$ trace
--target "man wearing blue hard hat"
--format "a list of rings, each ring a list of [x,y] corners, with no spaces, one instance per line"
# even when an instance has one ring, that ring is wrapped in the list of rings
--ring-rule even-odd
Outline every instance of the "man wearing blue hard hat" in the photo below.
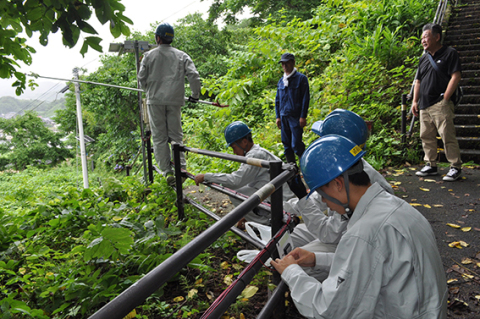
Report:
[[[340,215],[334,211],[329,209],[318,193],[314,192],[309,198],[304,197],[291,199],[284,204],[284,209],[289,212],[302,217],[303,223],[296,226],[291,236],[294,247],[300,247],[316,254],[318,262],[315,268],[305,268],[306,272],[320,281],[326,280],[328,275],[335,250],[343,234],[347,230],[348,217]],[[347,138],[351,140],[362,149],[366,149],[366,144],[369,134],[365,121],[357,114],[351,111],[343,109],[335,109],[322,121],[315,122],[312,126],[312,131],[321,137],[332,134],[336,134]],[[389,193],[394,194],[393,189],[383,176],[362,158],[363,167],[372,182],[376,182]]]
[[[174,29],[169,23],[162,23],[155,29],[155,40],[158,45],[155,49],[145,52],[138,75],[141,88],[146,92],[146,101],[155,157],[157,164],[170,185],[174,185],[175,179],[171,165],[171,152],[169,143],[174,142],[182,144],[183,140],[183,132],[181,124],[181,108],[185,103],[185,76],[189,80],[192,95],[188,100],[195,103],[199,100],[201,84],[199,75],[192,60],[186,53],[171,46],[174,36]],[[180,163],[182,168],[187,168],[183,151],[180,155]]]
[[[275,103],[276,119],[276,124],[281,131],[281,139],[284,146],[284,151],[287,162],[296,163],[295,153],[300,159],[305,149],[305,145],[302,140],[303,128],[305,127],[310,99],[308,78],[295,69],[295,56],[291,53],[283,53],[280,60],[284,74],[282,78],[278,81]]]
[[[267,169],[242,163],[239,169],[231,174],[221,173],[209,173],[196,175],[195,180],[197,185],[203,182],[216,183],[235,190],[244,195],[251,196],[259,189],[270,182],[270,175]],[[240,121],[235,121],[227,126],[224,132],[227,147],[231,147],[236,155],[252,158],[270,161],[281,161],[278,157],[265,149],[254,143],[250,128],[244,123]],[[253,212],[249,212],[245,217],[246,220],[267,225],[269,224],[269,216]],[[287,184],[282,187],[284,202],[295,196]],[[231,198],[233,205],[239,205],[241,201]]]
[[[311,194],[317,191],[330,209],[350,218],[347,229],[343,235],[334,254],[331,268],[328,278],[322,283],[305,273],[301,267],[314,267],[317,262],[315,254],[300,248],[295,249],[282,259],[277,259],[271,262],[290,288],[292,298],[301,314],[309,318],[446,318],[448,292],[443,264],[438,251],[434,234],[429,223],[417,210],[401,199],[387,192],[377,183],[371,183],[370,179],[363,169],[362,157],[366,152],[352,141],[342,136],[332,134],[319,138],[305,152],[300,163],[300,167]]]

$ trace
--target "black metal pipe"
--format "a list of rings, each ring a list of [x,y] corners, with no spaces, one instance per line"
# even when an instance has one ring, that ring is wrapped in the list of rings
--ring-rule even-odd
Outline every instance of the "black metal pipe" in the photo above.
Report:
[[[251,281],[258,271],[273,254],[277,251],[276,246],[277,243],[284,234],[289,231],[289,224],[294,222],[290,219],[285,226],[281,228],[271,239],[266,246],[248,266],[230,286],[215,301],[204,314],[201,318],[203,319],[210,318],[220,318],[229,307],[236,299]],[[279,318],[277,315],[275,318]]]
[[[412,134],[412,133],[414,126],[416,118],[415,114],[414,116],[413,114],[412,117],[409,130],[407,133],[407,136],[411,136]]]
[[[259,241],[252,237],[247,233],[238,229],[238,228],[234,226],[230,228],[230,232],[231,231],[240,237],[247,242],[255,246],[256,248],[263,249],[265,245]],[[199,210],[217,221],[221,220],[222,218],[212,212],[198,203],[192,199],[188,197],[185,197],[185,201],[193,206]]]
[[[259,314],[256,318],[257,319],[270,319],[272,316],[272,314],[275,310],[276,309],[279,302],[284,302],[285,294],[285,292],[289,289],[287,284],[283,281],[281,281],[279,285],[277,287],[273,292],[271,296]]]
[[[405,144],[406,140],[406,131],[407,113],[407,104],[406,106],[407,100],[407,95],[402,93],[401,117],[401,128],[402,140],[402,144]]]
[[[173,146],[174,160],[175,179],[176,183],[176,193],[177,195],[176,204],[178,211],[178,219],[182,221],[185,217],[184,213],[183,196],[182,180],[181,171],[180,154],[182,147],[180,144],[176,143],[172,143]]]
[[[257,159],[253,158],[248,158],[244,156],[233,155],[219,152],[205,150],[187,147],[184,145],[183,150],[199,154],[233,161],[247,164],[260,167],[269,168],[271,162],[264,160]]]
[[[271,196],[271,226],[272,238],[281,228],[283,224],[283,195],[282,188],[278,188]],[[276,178],[282,171],[282,164],[281,160],[276,162],[271,162],[270,173],[270,179]],[[285,303],[281,302],[275,310],[275,318],[285,318]],[[278,285],[282,281],[281,276],[278,272],[273,272],[273,283]],[[279,257],[279,253],[275,250],[272,255],[272,259],[275,259]]]
[[[146,146],[147,150],[148,170],[149,177],[150,183],[153,183],[154,179],[153,172],[152,153],[151,138],[151,131],[147,131],[146,134],[147,144]]]
[[[204,318],[221,318],[224,313],[237,298],[246,287],[252,280],[256,274],[259,270],[270,257],[272,253],[272,251],[276,251],[275,246],[277,245],[273,245],[270,250],[265,250],[269,253],[262,254],[259,260],[253,264],[252,264],[250,269],[245,272],[241,274],[241,280],[235,283],[226,294],[222,297],[222,301],[217,305],[213,308],[209,314],[204,316]]]
[[[271,228],[272,238],[280,229],[283,225],[283,194],[281,186],[280,188],[276,189],[270,197],[271,203],[271,217],[272,221],[271,222],[272,226]],[[270,179],[272,180],[276,178],[282,171],[282,166],[283,162],[279,161],[271,161],[270,164]]]
[[[121,319],[127,315],[131,310],[143,303],[145,299],[161,287],[172,277],[202,252],[251,210],[296,174],[292,171],[285,171],[265,185],[232,211],[219,221],[206,230],[183,247],[162,263],[132,285],[90,317],[92,319]]]

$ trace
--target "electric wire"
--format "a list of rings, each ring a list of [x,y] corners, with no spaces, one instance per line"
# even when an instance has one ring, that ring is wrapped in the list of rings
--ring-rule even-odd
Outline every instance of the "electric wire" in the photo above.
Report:
[[[16,112],[15,113],[15,114],[19,114],[19,113],[28,109],[28,107],[36,102],[40,101],[40,97],[41,98],[56,87],[60,83],[56,83],[56,84],[42,94],[38,97],[32,101],[23,108]],[[43,100],[39,105],[35,106],[32,110],[36,109],[37,107],[46,101],[47,100]]]

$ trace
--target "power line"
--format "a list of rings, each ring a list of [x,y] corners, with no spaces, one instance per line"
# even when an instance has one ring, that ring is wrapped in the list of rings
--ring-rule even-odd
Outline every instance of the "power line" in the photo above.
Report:
[[[187,8],[197,2],[197,0],[194,0],[194,1],[184,7],[176,12],[161,20],[162,21],[166,20],[175,15],[179,13]]]
[[[28,107],[37,102],[40,101],[41,98],[61,83],[58,82],[53,86],[38,97],[25,106],[25,107],[15,113],[18,114],[23,111],[27,110]],[[44,99],[43,101],[32,109],[30,110],[33,110],[46,101]]]

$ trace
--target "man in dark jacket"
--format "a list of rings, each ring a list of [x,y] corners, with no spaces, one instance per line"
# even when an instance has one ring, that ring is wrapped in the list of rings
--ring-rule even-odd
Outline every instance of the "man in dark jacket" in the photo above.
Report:
[[[302,140],[303,126],[305,128],[310,98],[308,80],[306,76],[298,72],[295,67],[295,58],[293,54],[289,53],[284,53],[281,57],[280,62],[284,71],[284,75],[279,81],[277,85],[277,91],[275,104],[276,118],[276,123],[281,132],[281,137],[285,152],[287,162],[296,163],[295,153],[300,159],[305,149],[305,145]]]

